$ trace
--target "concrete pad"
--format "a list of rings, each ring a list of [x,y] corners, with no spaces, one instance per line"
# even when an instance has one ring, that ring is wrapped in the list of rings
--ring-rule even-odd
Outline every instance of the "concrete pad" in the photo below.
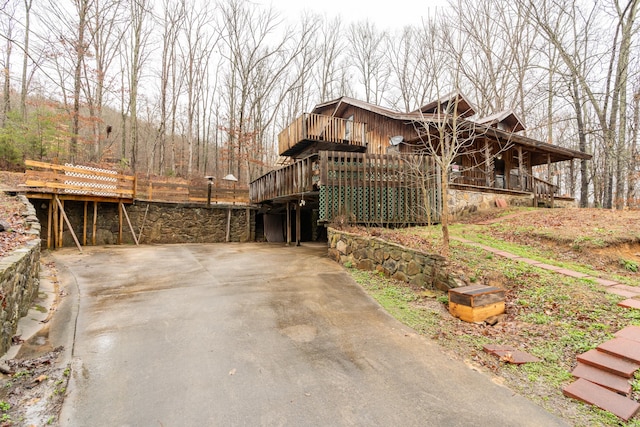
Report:
[[[492,382],[491,378],[444,354],[437,345],[394,320],[372,300],[340,265],[328,259],[326,245],[288,247],[275,244],[212,244],[208,245],[168,245],[129,247],[86,248],[83,255],[71,250],[55,251],[56,262],[79,292],[79,310],[71,379],[59,423],[70,426],[161,425],[471,425],[555,426],[568,424],[512,391]]]

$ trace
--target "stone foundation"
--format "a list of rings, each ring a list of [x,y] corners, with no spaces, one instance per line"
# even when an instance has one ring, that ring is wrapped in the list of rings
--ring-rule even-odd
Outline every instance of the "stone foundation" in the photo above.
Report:
[[[243,206],[229,205],[213,205],[210,209],[203,205],[187,204],[163,203],[137,201],[132,205],[124,205],[136,235],[139,236],[142,228],[140,244],[190,243],[209,243],[226,242],[227,222],[230,218],[229,242],[243,242],[255,240],[255,210]],[[119,229],[118,205],[114,203],[99,203],[96,230],[96,245],[104,245],[117,244]],[[84,202],[65,201],[64,209],[79,241],[83,243],[84,217]],[[93,203],[89,202],[87,208],[86,245],[92,245]],[[42,238],[46,238],[48,201],[38,201],[38,216],[45,231]],[[123,218],[122,233],[122,243],[127,244],[135,243],[125,217]],[[76,246],[66,224],[65,223],[63,235],[63,247]]]
[[[16,332],[19,319],[27,314],[38,292],[39,284],[40,239],[36,238],[26,242],[21,248],[15,249],[6,256],[0,258],[0,345],[0,354],[6,353],[12,342],[12,338]],[[36,212],[34,208],[24,196],[18,196],[27,208],[24,214],[27,232],[38,237],[40,233],[40,225],[36,217]]]
[[[466,284],[449,275],[447,271],[448,264],[445,258],[436,254],[430,254],[415,250],[374,237],[357,235],[332,228],[328,228],[329,257],[344,265],[351,265],[362,270],[373,270],[378,271],[388,277],[418,286],[426,288],[446,290]]]

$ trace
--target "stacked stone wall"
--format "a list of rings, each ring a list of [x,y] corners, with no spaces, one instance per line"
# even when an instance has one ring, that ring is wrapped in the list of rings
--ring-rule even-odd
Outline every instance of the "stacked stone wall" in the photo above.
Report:
[[[38,292],[39,284],[40,242],[39,236],[40,232],[40,225],[37,218],[35,209],[24,196],[18,196],[26,207],[23,214],[26,233],[37,237],[26,242],[23,246],[13,250],[7,255],[0,258],[0,354],[6,353],[12,343],[12,338],[17,330],[18,320],[28,312]]]
[[[236,242],[255,241],[255,210],[235,205],[215,205],[210,208],[202,205],[147,202],[139,201],[132,205],[124,205],[136,236],[141,236],[140,243],[145,244],[190,243],[209,243],[226,242],[227,234],[227,221],[230,225],[229,241]],[[96,225],[96,245],[118,244],[119,228],[118,205],[114,203],[99,203]],[[81,242],[84,230],[84,202],[65,201],[65,211],[77,237]],[[87,209],[86,243],[91,245],[93,229],[93,204],[89,201]],[[122,244],[130,244],[134,242],[131,232],[125,218],[123,218]],[[45,230],[47,225],[47,207],[46,202],[39,205],[38,214]],[[65,247],[76,245],[65,223],[62,242]]]
[[[386,241],[376,237],[359,235],[330,228],[328,229],[329,257],[344,265],[349,265],[362,270],[378,271],[388,277],[418,286],[426,288],[445,290],[464,285],[448,273],[447,259],[437,254],[430,254]]]

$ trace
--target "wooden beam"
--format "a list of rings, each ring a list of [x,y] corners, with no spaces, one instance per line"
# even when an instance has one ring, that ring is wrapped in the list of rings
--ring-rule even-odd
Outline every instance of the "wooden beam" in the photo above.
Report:
[[[123,204],[121,203],[120,203],[122,211],[126,220],[130,230],[133,237],[133,239],[137,247],[139,245],[137,237],[134,231],[127,212]]]
[[[69,229],[75,243],[78,248],[80,253],[83,253],[82,248],[73,229],[67,216],[66,215],[62,202],[58,199],[56,199],[57,203],[58,203],[61,215],[66,223]]]

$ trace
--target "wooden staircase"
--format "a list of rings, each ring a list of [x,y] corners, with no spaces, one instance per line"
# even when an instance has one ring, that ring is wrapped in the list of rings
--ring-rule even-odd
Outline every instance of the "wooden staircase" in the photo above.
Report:
[[[562,389],[565,396],[571,397],[599,407],[612,413],[626,421],[634,417],[640,408],[640,403],[630,398],[632,390],[631,383],[634,377],[635,372],[640,369],[640,326],[629,326],[616,333],[614,338],[600,345],[596,349],[590,350],[577,357],[578,363],[571,374],[578,379]]]

